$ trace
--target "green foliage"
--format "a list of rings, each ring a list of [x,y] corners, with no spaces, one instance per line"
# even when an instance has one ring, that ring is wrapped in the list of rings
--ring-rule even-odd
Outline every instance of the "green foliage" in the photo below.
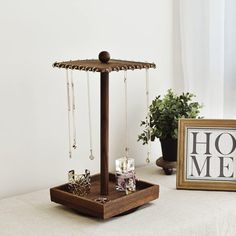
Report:
[[[200,112],[201,105],[197,102],[193,102],[192,100],[195,95],[188,93],[183,93],[179,96],[175,94],[170,88],[162,100],[160,95],[155,98],[152,103],[149,107],[150,123],[150,129],[148,126],[147,116],[145,121],[141,121],[141,126],[144,126],[144,131],[138,137],[138,141],[142,140],[143,144],[147,144],[147,142],[151,137],[151,141],[155,141],[155,138],[159,138],[163,139],[167,137],[171,137],[177,139],[178,133],[178,122],[179,118],[197,118]],[[149,129],[150,131],[150,136],[149,133]]]

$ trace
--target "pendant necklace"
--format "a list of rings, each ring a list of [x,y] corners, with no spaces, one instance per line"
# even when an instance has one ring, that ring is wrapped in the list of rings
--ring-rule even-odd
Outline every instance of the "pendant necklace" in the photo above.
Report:
[[[72,154],[71,141],[71,105],[70,90],[70,83],[68,73],[68,69],[66,69],[66,75],[67,91],[67,100],[68,116],[68,134],[69,138],[68,136],[69,144],[69,158],[72,158]]]
[[[147,155],[146,162],[149,163],[150,163],[151,146],[151,139],[150,120],[149,103],[149,72],[147,68],[146,71],[146,111],[147,127]]]
[[[72,99],[72,118],[73,124],[72,122],[73,128],[73,146],[72,144],[73,149],[76,149],[77,148],[76,141],[76,132],[75,117],[75,112],[76,108],[75,104],[75,100],[74,85],[73,74],[73,70],[71,70],[71,83]]]
[[[92,130],[91,115],[91,108],[90,93],[90,84],[89,73],[87,70],[87,87],[88,103],[88,109],[89,125],[89,133],[90,149],[90,153],[89,158],[90,160],[94,160],[95,156],[94,158],[93,151],[92,135]]]
[[[124,97],[125,102],[124,106],[125,104],[125,157],[128,161],[128,150],[129,152],[128,143],[128,113],[127,98],[127,72],[125,69],[124,74],[124,91],[125,99]]]

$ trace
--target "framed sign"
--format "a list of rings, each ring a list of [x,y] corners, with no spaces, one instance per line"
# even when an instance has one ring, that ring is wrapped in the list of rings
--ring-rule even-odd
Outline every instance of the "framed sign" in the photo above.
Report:
[[[224,120],[202,119],[179,119],[178,150],[177,175],[177,183],[176,185],[177,189],[190,189],[213,190],[221,190],[236,191],[236,120]]]

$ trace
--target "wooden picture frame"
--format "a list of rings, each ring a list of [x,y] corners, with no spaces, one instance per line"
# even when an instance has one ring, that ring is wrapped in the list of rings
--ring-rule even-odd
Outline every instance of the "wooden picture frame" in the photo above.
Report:
[[[179,189],[219,190],[236,191],[236,120],[197,119],[179,119],[178,138],[178,152],[177,171],[176,188]]]

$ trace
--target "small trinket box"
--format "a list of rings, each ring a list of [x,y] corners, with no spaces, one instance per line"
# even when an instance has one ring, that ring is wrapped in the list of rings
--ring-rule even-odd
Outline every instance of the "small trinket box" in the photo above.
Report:
[[[135,171],[134,159],[130,158],[122,157],[124,158],[117,159],[116,162],[116,190],[121,191],[125,191],[127,195],[128,194],[135,191],[136,190],[136,186]]]

